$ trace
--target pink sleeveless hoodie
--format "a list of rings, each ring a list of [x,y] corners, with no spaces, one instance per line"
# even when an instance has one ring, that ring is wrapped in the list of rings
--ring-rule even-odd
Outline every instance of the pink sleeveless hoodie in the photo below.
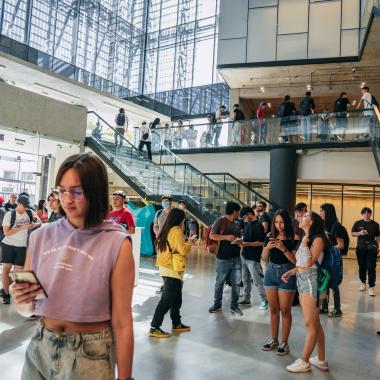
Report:
[[[36,314],[55,319],[74,322],[97,322],[111,320],[111,294],[110,283],[111,275],[117,259],[121,245],[128,235],[122,227],[112,222],[105,222],[97,227],[86,229],[81,228],[76,229],[65,218],[56,222],[45,225],[31,234],[28,250],[32,253],[31,268],[36,274],[48,295],[48,299],[36,302]]]

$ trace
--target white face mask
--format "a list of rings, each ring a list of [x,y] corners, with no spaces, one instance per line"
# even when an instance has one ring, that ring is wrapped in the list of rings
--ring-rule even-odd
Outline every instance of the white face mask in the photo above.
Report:
[[[162,202],[162,206],[165,210],[166,209],[170,207],[170,202],[164,201]]]

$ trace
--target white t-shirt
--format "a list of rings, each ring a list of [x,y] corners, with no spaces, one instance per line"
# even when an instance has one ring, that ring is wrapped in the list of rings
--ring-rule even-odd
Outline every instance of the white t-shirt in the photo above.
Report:
[[[364,111],[364,116],[372,116],[373,114],[372,108],[373,110],[372,101],[372,96],[370,92],[365,92],[362,97],[361,99],[363,102],[363,108],[365,109],[369,109],[372,111]]]
[[[145,124],[140,126],[140,139],[141,141],[150,142],[152,141],[151,132],[151,131],[148,125]],[[143,137],[143,135],[146,133],[148,133],[148,138],[144,140]]]
[[[13,235],[9,236],[5,236],[2,241],[4,244],[12,246],[21,247],[27,247],[28,230],[23,230]],[[13,225],[11,229],[25,225],[30,224],[30,220],[27,212],[20,214],[16,211],[16,218],[14,226]],[[11,210],[4,215],[2,226],[11,227]]]

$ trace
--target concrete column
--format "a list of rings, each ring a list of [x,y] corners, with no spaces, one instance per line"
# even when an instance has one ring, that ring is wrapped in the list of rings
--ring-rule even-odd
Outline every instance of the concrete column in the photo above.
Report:
[[[272,149],[270,153],[270,188],[269,197],[271,202],[275,207],[275,209],[282,208],[287,210],[291,214],[293,214],[295,204],[296,194],[297,168],[297,158],[296,149],[284,147],[285,148]]]

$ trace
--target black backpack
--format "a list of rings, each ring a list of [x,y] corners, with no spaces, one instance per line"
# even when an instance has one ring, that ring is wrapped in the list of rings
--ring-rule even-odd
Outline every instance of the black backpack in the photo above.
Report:
[[[337,221],[334,224],[332,227],[331,234],[332,235],[334,236],[335,230],[340,224],[343,233],[344,247],[341,251],[342,255],[347,255],[349,247],[349,242],[350,242],[348,233],[346,229],[342,224]]]
[[[124,126],[125,124],[125,114],[119,113],[117,117],[116,124],[119,126]]]
[[[371,101],[371,105],[374,106],[379,107],[379,104],[376,98],[372,95]]]
[[[16,220],[16,210],[11,210],[11,216],[10,225],[11,229],[15,224]],[[31,224],[33,221],[33,215],[31,210],[30,209],[26,209],[26,212],[29,218]]]
[[[235,121],[241,121],[245,120],[245,116],[243,112],[244,111],[239,110],[241,109],[237,109],[234,111],[236,115]]]
[[[312,101],[310,97],[306,96],[301,100],[300,107],[301,115],[306,116],[310,114],[311,113],[312,105]]]

